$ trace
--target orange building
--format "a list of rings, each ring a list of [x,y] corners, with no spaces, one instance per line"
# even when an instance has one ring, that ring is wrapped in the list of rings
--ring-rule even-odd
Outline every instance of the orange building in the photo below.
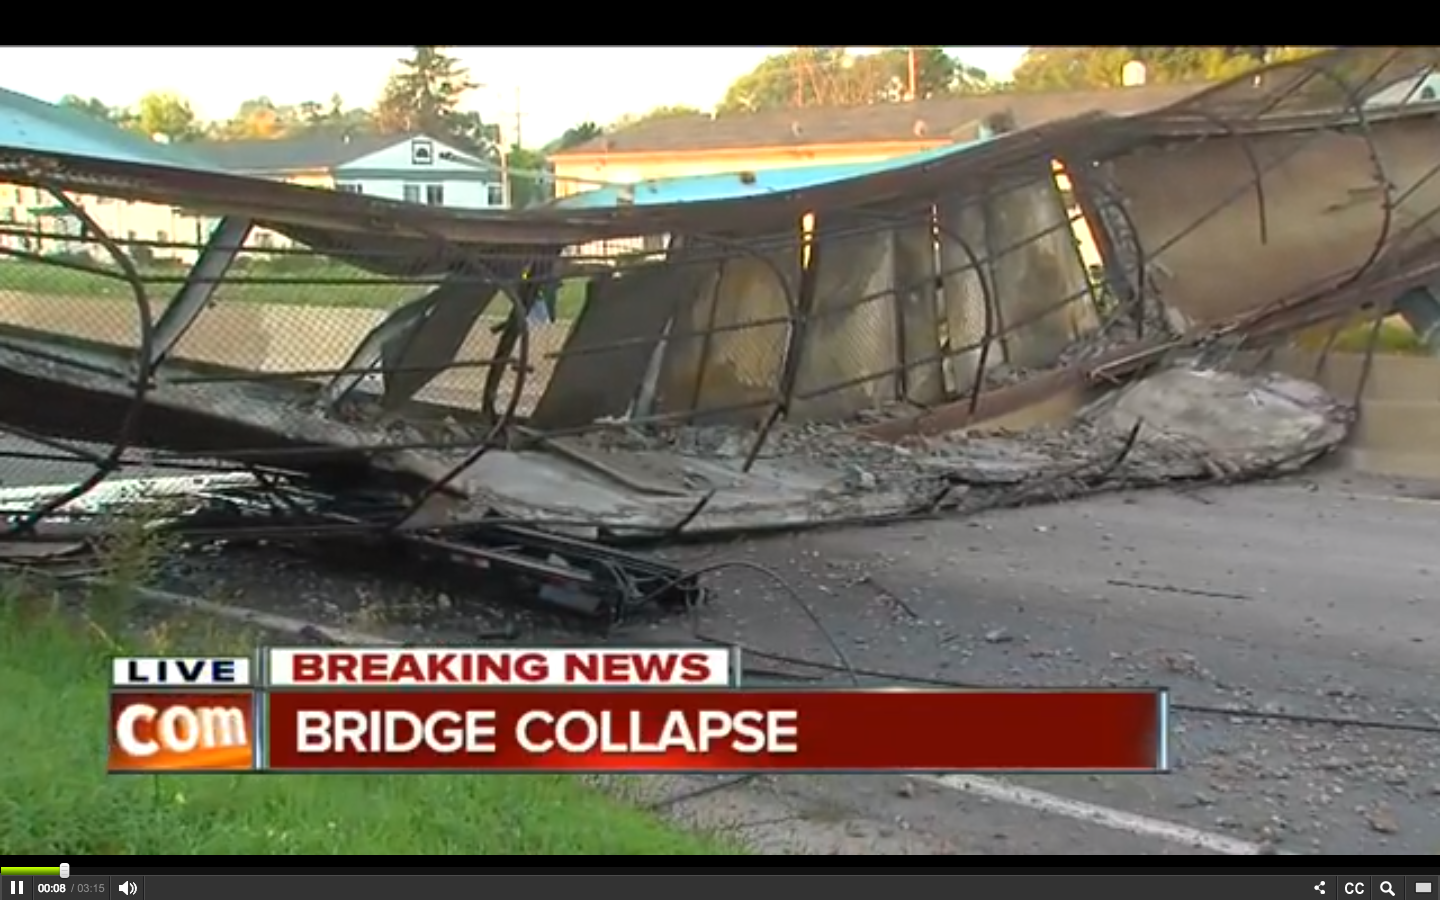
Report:
[[[845,108],[819,107],[777,110],[762,113],[688,116],[647,120],[551,156],[558,198],[602,185],[634,183],[654,179],[820,165],[870,163],[978,137],[981,123],[1001,115],[1022,128],[1094,111],[1122,114],[1145,112],[1182,99],[1209,85],[1161,85],[1074,92],[990,94]]]

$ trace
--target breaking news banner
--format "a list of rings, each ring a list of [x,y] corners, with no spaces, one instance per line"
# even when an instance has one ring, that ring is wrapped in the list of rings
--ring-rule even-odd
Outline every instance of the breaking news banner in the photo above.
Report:
[[[1154,772],[1166,770],[1166,696],[1163,691],[710,690],[706,691],[306,691],[274,689],[267,693],[267,769],[272,771],[675,772],[861,772],[868,771],[977,772]]]
[[[259,762],[261,707],[253,688],[252,661],[242,657],[185,658],[175,657],[128,657],[113,659],[109,719],[108,771],[113,772],[152,773],[177,771],[198,772],[230,772],[255,769]]]
[[[254,661],[238,657],[127,657],[114,660],[109,720],[110,772],[568,771],[573,772],[953,771],[1152,772],[1166,770],[1167,697],[1163,691],[739,690],[737,656],[727,648],[279,648],[263,650]]]
[[[266,686],[278,688],[359,688],[374,687],[457,688],[496,687],[515,688],[718,688],[738,685],[738,652],[723,648],[455,648],[319,649],[269,649],[266,658]]]

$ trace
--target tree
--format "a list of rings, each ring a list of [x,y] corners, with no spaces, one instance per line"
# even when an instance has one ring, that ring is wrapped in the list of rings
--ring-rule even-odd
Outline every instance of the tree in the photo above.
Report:
[[[459,146],[472,152],[482,158],[493,161],[499,158],[499,148],[504,138],[498,124],[485,123],[479,113],[474,111],[455,112],[449,118],[448,131],[444,132]]]
[[[574,148],[591,141],[603,134],[604,130],[593,121],[585,121],[569,128],[558,138],[546,145],[544,149],[546,154],[551,154]]]
[[[102,121],[115,123],[124,117],[125,110],[113,108],[97,98],[91,97],[87,98],[72,94],[67,94],[58,101],[60,106]]]
[[[193,139],[200,134],[199,121],[188,100],[172,92],[158,91],[146,94],[139,101],[136,108],[137,123],[133,126],[146,135],[153,137],[159,135],[172,142],[179,142]]]
[[[344,133],[372,133],[379,129],[371,111],[356,107],[347,107],[341,94],[335,93],[331,97],[319,119],[312,124],[313,128]]]
[[[268,97],[263,96],[242,102],[230,120],[219,124],[216,135],[224,139],[271,139],[279,137],[286,131],[292,117],[290,109],[278,106]]]
[[[798,75],[801,60],[794,51],[768,55],[754,69],[732,82],[717,107],[717,111],[728,113],[782,108],[804,98]]]
[[[554,195],[553,180],[550,176],[548,163],[543,152],[522,148],[517,145],[510,148],[507,159],[509,178],[509,197],[512,208],[523,208],[550,200]]]
[[[614,121],[606,130],[613,131],[633,126],[642,122],[664,119],[689,118],[706,115],[703,111],[694,107],[682,105],[662,105],[640,114],[626,114]]]
[[[872,96],[864,102],[898,101],[907,99],[926,99],[948,95],[984,92],[992,87],[987,74],[950,56],[939,46],[919,47],[889,47],[872,54],[853,58],[848,67],[869,89]],[[914,97],[910,98],[910,58],[913,51],[915,61]]]
[[[703,111],[696,107],[685,105],[663,105],[652,108],[648,111],[637,116],[625,117],[637,121],[644,121],[662,119],[683,118],[704,115]]]
[[[324,124],[326,116],[326,107],[321,103],[314,101],[304,101],[294,107],[298,123],[307,127],[317,127]]]
[[[212,124],[211,135],[220,140],[251,140],[290,137],[317,132],[346,133],[362,133],[372,130],[373,126],[368,112],[361,109],[346,109],[342,97],[333,95],[328,105],[315,101],[306,101],[293,105],[281,105],[264,96],[242,102],[233,116],[226,121]]]
[[[495,129],[486,127],[477,113],[461,111],[460,106],[468,93],[479,86],[470,77],[468,70],[456,59],[444,53],[440,46],[415,46],[413,56],[399,61],[399,68],[388,80],[376,107],[375,116],[377,127],[387,133],[424,133],[452,141],[467,150],[489,156],[493,155]]]
[[[1134,46],[1130,47],[1064,47],[1034,48],[1026,52],[1014,73],[1014,88],[1021,90],[1068,90],[1122,86],[1124,66],[1133,60],[1145,63],[1147,82],[1160,84],[1226,80],[1243,74],[1267,63],[1298,58],[1324,49],[1317,47]]]
[[[940,46],[920,47],[884,47],[868,53],[858,53],[843,47],[816,47],[798,48],[769,56],[750,72],[733,82],[718,106],[720,112],[729,113],[815,105],[857,105],[910,100],[911,54],[914,58],[914,100],[992,90],[992,84],[984,72],[947,55]]]

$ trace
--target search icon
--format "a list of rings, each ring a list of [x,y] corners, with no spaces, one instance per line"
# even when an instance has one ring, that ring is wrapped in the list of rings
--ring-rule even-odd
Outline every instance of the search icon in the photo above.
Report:
[[[1391,897],[1396,897],[1393,887],[1392,881],[1382,881],[1380,885],[1380,892]]]

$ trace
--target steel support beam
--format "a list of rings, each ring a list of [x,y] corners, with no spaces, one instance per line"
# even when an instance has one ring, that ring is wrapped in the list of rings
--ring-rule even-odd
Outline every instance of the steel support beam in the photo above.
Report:
[[[410,399],[454,363],[475,323],[498,294],[495,286],[456,277],[448,278],[429,293],[398,308],[368,334],[339,373],[323,388],[320,397],[323,407],[332,408],[352,393],[367,378],[379,373],[384,377],[383,402],[390,409]]]
[[[394,310],[367,334],[337,375],[333,376],[320,392],[320,404],[330,410],[345,399],[368,377],[382,373],[385,349],[397,342],[408,342],[428,315],[435,300],[433,292],[408,302]]]
[[[216,289],[242,250],[252,228],[252,220],[230,216],[219,221],[183,285],[155,323],[152,342],[147,362],[152,368],[168,356],[210,302]]]

